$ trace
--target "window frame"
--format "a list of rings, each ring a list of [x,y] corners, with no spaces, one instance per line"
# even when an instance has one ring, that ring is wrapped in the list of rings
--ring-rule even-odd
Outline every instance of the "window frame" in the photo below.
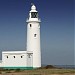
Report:
[[[38,36],[36,35],[38,34],[34,34],[34,37]]]
[[[31,12],[31,18],[38,18],[38,12]]]
[[[7,57],[8,59],[8,56]]]
[[[32,26],[32,24],[30,24],[30,29]]]
[[[23,58],[23,56],[20,57]]]
[[[12,57],[17,58],[15,56]]]

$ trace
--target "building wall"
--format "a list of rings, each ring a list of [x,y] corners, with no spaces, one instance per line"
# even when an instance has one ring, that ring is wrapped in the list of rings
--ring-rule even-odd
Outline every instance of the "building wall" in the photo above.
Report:
[[[27,62],[28,64],[28,53],[25,51],[21,52],[23,51],[16,51],[18,52],[11,51],[13,52],[10,51],[8,52],[3,52],[2,55],[2,60],[3,62],[2,63],[3,67],[28,67]],[[32,67],[32,63],[31,65],[32,60],[32,58],[30,62],[29,61],[30,65],[29,67]]]

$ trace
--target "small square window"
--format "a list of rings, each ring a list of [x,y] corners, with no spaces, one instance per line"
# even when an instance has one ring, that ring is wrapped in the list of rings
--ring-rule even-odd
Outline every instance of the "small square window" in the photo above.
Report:
[[[14,58],[16,57],[14,56],[13,56]]]
[[[8,59],[8,56],[7,57]]]
[[[31,27],[32,27],[31,23],[30,26]]]
[[[20,57],[23,58],[23,56]]]
[[[35,38],[37,34],[34,34],[34,36]]]

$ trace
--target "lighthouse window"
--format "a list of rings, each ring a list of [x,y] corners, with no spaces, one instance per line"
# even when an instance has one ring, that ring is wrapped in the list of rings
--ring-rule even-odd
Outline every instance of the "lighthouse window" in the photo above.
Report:
[[[31,27],[32,27],[31,23],[30,26]]]
[[[23,58],[23,56],[20,57]]]
[[[8,59],[8,56],[7,57]]]
[[[37,34],[34,34],[34,36],[35,38]]]
[[[38,17],[38,13],[36,12],[31,12],[31,18],[37,18]]]
[[[14,56],[13,56],[14,58],[16,57]]]

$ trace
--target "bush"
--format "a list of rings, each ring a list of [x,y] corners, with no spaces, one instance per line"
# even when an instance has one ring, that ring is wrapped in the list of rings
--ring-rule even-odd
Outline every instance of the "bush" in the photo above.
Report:
[[[44,68],[49,69],[50,69],[57,68],[52,65],[48,65]]]
[[[20,72],[22,70],[18,68],[18,69],[15,70],[15,72]]]

